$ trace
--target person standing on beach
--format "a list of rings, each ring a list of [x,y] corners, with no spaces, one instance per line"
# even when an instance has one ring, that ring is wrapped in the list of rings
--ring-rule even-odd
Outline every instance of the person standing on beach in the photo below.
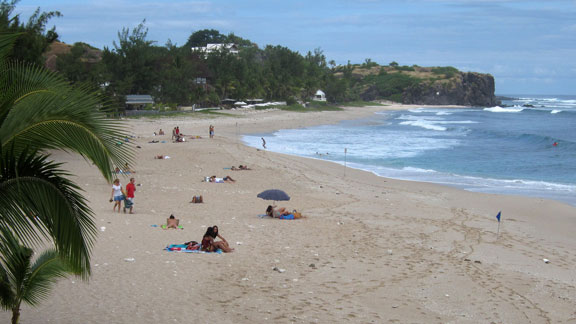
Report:
[[[113,211],[114,212],[116,211],[116,207],[118,207],[118,212],[120,212],[121,204],[124,199],[125,195],[124,189],[123,189],[119,179],[115,179],[113,183],[111,195],[110,202],[114,202]]]
[[[135,183],[135,179],[131,178],[129,183],[127,184],[126,189],[126,198],[125,202],[124,213],[126,213],[126,208],[129,208],[129,213],[133,215],[134,196],[135,190],[136,192]]]
[[[261,141],[262,139],[262,145],[265,150],[266,148],[266,142],[264,138],[262,136]]]
[[[209,127],[209,134],[210,138],[213,138],[214,136],[214,127],[215,126],[211,125]]]

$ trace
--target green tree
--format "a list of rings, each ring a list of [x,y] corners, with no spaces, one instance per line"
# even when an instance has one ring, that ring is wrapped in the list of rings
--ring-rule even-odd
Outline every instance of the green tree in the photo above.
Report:
[[[136,27],[131,30],[127,28],[123,28],[121,32],[118,32],[118,43],[113,42],[114,49],[112,50],[105,48],[103,52],[103,61],[110,76],[110,90],[109,94],[119,97],[129,94],[150,94],[160,86],[159,73],[163,67],[161,57],[167,49],[151,46],[155,42],[146,39],[148,30],[145,26],[145,20]]]
[[[118,145],[127,134],[119,122],[107,119],[101,111],[103,100],[85,87],[72,87],[60,76],[44,69],[20,62],[7,61],[7,55],[18,35],[0,35],[0,227],[11,230],[18,240],[27,245],[37,244],[45,239],[51,239],[60,255],[69,263],[76,274],[86,277],[90,274],[90,255],[96,234],[93,214],[77,185],[67,179],[69,174],[59,168],[60,164],[49,161],[47,150],[61,150],[78,153],[97,167],[108,181],[112,180],[113,165],[123,165],[132,160],[133,151],[129,143]]]
[[[212,29],[205,29],[194,32],[190,37],[184,47],[190,48],[193,47],[205,47],[209,43],[226,43],[228,39],[226,35],[221,34],[219,31]]]
[[[56,63],[56,70],[64,75],[67,79],[73,83],[89,83],[94,89],[98,89],[100,85],[106,81],[107,75],[104,69],[104,64],[101,62],[100,51],[85,43],[77,42],[70,48],[70,53],[58,56]]]
[[[6,229],[2,229],[3,234],[0,238],[0,304],[4,310],[12,311],[12,324],[18,324],[20,316],[20,307],[23,302],[31,306],[37,306],[40,302],[48,297],[51,289],[58,279],[64,277],[70,273],[70,269],[60,258],[57,251],[52,249],[42,252],[33,262],[32,258],[34,253],[31,248],[21,245],[16,238],[9,233]]]
[[[46,25],[51,18],[61,16],[60,12],[56,11],[45,12],[41,12],[39,8],[31,15],[27,23],[21,23],[19,15],[11,16],[19,0],[11,0],[13,1],[2,0],[0,3],[0,31],[14,33],[19,33],[16,43],[8,55],[11,59],[33,63],[39,65],[43,65],[43,59],[42,55],[51,43],[59,37],[54,28],[46,31]]]

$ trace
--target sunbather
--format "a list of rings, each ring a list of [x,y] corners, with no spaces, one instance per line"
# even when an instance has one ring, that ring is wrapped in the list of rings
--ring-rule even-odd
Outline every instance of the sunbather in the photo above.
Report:
[[[167,225],[165,229],[171,229],[169,228],[178,229],[179,221],[179,219],[176,219],[174,215],[170,215],[170,216],[167,220]]]
[[[266,215],[267,215],[274,218],[279,218],[282,216],[288,215],[291,214],[286,208],[282,207],[278,207],[270,205],[269,205],[266,210]]]
[[[193,196],[191,203],[203,203],[203,197],[202,195],[196,196],[197,195]]]
[[[201,250],[207,252],[214,252],[220,249],[224,252],[228,253],[233,251],[228,245],[226,241],[214,241],[214,238],[219,236],[214,233],[214,227],[208,227],[206,232],[202,240],[201,246]]]
[[[216,245],[225,252],[231,252],[235,249],[229,247],[229,245],[227,241],[220,235],[218,230],[218,226],[215,225],[211,228],[213,228],[213,232],[212,234],[214,239],[218,238],[222,241],[215,241],[214,244]]]
[[[209,182],[219,183],[223,182],[227,182],[231,183],[237,181],[233,179],[229,176],[225,176],[224,178],[217,178],[216,176],[212,176],[209,178]]]
[[[239,165],[239,167],[238,168],[234,166],[231,167],[231,170],[237,171],[240,170],[252,170],[245,165]]]

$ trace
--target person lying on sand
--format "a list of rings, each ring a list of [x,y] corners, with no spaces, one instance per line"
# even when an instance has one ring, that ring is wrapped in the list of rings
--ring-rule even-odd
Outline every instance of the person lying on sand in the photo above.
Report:
[[[155,154],[154,159],[167,159],[171,158],[169,156],[161,155],[156,155]]]
[[[239,167],[237,168],[234,166],[231,167],[231,170],[239,171],[240,170],[252,170],[245,165],[239,165]]]
[[[266,215],[267,215],[273,218],[279,218],[282,216],[288,215],[291,214],[286,208],[282,207],[278,207],[270,205],[269,205],[266,210]]]
[[[170,215],[170,216],[167,220],[167,224],[165,228],[166,229],[174,228],[172,229],[178,229],[179,221],[179,219],[176,219],[174,215]]]
[[[217,178],[216,176],[212,176],[209,178],[209,182],[218,183],[225,182],[232,183],[236,181],[229,176],[225,176],[224,178]]]

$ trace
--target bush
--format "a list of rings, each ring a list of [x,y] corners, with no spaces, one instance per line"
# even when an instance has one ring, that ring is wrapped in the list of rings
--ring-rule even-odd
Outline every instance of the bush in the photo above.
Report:
[[[400,66],[396,67],[396,70],[403,71],[415,71],[415,68],[414,67],[403,65],[405,66]]]
[[[449,66],[445,67],[433,67],[431,70],[432,73],[437,74],[443,74],[448,78],[450,78],[454,76],[459,70],[453,67]]]
[[[395,102],[402,103],[403,101],[403,97],[401,93],[396,93],[398,94],[394,94],[386,98],[389,100]]]
[[[286,102],[287,106],[291,106],[297,104],[297,100],[293,97],[288,97],[286,100]]]

